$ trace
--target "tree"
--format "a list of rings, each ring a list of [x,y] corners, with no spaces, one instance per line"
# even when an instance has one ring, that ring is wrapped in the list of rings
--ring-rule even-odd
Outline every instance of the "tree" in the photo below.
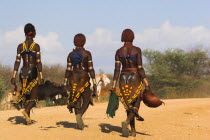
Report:
[[[0,77],[0,101],[1,101],[4,95],[5,91],[5,87],[2,79]]]
[[[170,49],[163,52],[148,50],[143,51],[144,58],[145,56],[148,62],[145,66],[145,67],[147,71],[147,76],[151,84],[151,86],[156,92],[156,94],[163,98],[168,98],[166,97],[170,94],[174,94],[178,95],[183,94],[183,92],[195,89],[199,84],[202,78],[207,77],[209,76],[208,71],[209,73],[209,61],[210,59],[206,51],[197,50],[193,50],[189,52],[185,52],[184,50],[178,49]]]

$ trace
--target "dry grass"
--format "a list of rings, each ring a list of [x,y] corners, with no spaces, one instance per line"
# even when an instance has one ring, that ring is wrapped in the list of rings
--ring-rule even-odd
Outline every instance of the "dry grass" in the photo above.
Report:
[[[163,97],[167,99],[184,98],[205,98],[210,97],[210,84],[209,80],[203,80],[202,84],[198,87],[200,88],[195,88],[182,93],[176,93],[170,92],[172,93],[167,93],[165,97]],[[65,71],[65,67],[60,65],[53,65],[49,66],[45,65],[43,67],[43,73],[45,80],[49,80],[54,82],[61,85],[64,79]],[[12,74],[12,68],[8,66],[5,66],[0,64],[0,85],[1,93],[0,100],[6,97],[6,94],[14,88],[10,82],[10,81]],[[99,103],[100,102],[103,102],[108,101],[109,97],[109,91],[111,88],[111,84],[106,85],[108,86],[102,88],[102,90]],[[47,106],[51,106],[53,105],[51,101],[42,101],[37,105],[38,107]],[[111,80],[113,75],[111,74],[107,74],[107,75]],[[0,109],[4,109],[4,107],[2,105]],[[117,87],[117,92],[119,92],[119,90]],[[18,79],[17,77],[17,81],[18,83]],[[156,92],[154,91],[153,91],[154,93]]]

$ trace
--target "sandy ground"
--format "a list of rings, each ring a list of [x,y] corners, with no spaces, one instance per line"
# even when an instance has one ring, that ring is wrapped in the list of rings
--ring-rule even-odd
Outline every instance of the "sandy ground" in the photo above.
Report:
[[[176,140],[189,139],[198,140],[200,139],[205,140],[210,139],[210,99],[187,99],[165,100],[166,105],[155,109],[146,107],[142,102],[140,112],[146,121],[142,122],[136,122],[137,135],[136,138],[131,137],[125,138],[121,136],[121,122],[126,119],[124,107],[121,104],[120,107],[115,118],[107,118],[105,113],[107,105],[107,103],[98,103],[94,106],[89,108],[84,117],[84,122],[86,126],[83,131],[76,129],[75,117],[74,114],[70,114],[65,106],[61,106],[40,108],[35,108],[31,117],[35,122],[35,123],[29,126],[24,125],[25,121],[20,112],[15,110],[0,111],[0,140],[30,140],[68,140],[74,139],[89,140],[113,140],[134,139],[139,140],[143,139],[160,140],[158,139],[169,140],[178,139]]]

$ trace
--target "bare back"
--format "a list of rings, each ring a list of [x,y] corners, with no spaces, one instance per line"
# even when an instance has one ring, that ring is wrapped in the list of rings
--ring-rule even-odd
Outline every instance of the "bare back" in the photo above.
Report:
[[[116,58],[116,61],[120,61],[122,65],[122,69],[129,68],[136,68],[140,65],[142,65],[142,59],[141,52],[140,48],[136,47],[132,45],[124,45],[124,46],[117,50],[115,58]]]
[[[23,66],[31,66],[35,67],[37,64],[36,59],[40,59],[38,58],[41,56],[37,55],[37,52],[40,52],[40,48],[38,44],[35,43],[31,40],[26,40],[26,41],[19,45],[18,48],[18,54],[20,54],[22,58],[23,62]]]

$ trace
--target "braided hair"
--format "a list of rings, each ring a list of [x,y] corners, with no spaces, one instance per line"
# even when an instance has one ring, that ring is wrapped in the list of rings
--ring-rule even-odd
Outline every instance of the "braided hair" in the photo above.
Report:
[[[32,36],[35,31],[36,33],[36,30],[34,26],[35,25],[33,25],[30,23],[29,23],[25,25],[24,30],[25,35],[30,36]]]

